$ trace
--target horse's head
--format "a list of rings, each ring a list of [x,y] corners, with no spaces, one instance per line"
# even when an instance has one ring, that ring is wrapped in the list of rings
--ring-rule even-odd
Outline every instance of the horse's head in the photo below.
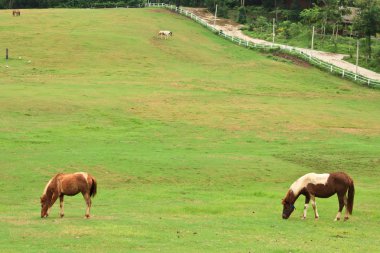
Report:
[[[292,190],[289,190],[286,195],[284,199],[282,201],[283,208],[282,217],[284,219],[288,219],[292,213],[295,209],[295,208],[294,204],[297,198]]]
[[[283,208],[282,217],[283,219],[287,219],[289,218],[291,214],[295,209],[294,203],[292,203],[285,199],[282,200]]]
[[[168,33],[170,34],[168,35],[173,36],[173,33],[171,32]]]
[[[45,194],[40,198],[41,208],[41,218],[44,218],[48,216],[48,207],[49,203],[48,202],[48,198],[46,194]]]

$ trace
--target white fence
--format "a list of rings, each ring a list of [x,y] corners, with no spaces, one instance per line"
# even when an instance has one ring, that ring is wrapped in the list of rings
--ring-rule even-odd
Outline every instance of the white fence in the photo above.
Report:
[[[244,40],[234,36],[228,35],[217,29],[212,25],[208,24],[205,20],[188,11],[173,5],[169,5],[164,3],[149,3],[145,5],[148,7],[161,7],[166,8],[188,17],[194,20],[210,30],[216,34],[232,42],[250,49],[269,50],[279,50],[288,54],[294,55],[303,60],[308,62],[313,65],[331,73],[356,82],[360,83],[369,87],[376,88],[380,88],[380,81],[373,79],[368,78],[364,76],[341,68],[323,61],[310,55],[304,53],[296,48],[289,46],[275,44],[273,45],[266,45],[254,43],[250,41]]]

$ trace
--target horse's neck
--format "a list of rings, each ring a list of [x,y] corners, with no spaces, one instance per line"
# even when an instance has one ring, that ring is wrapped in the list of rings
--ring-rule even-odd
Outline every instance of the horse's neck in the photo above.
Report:
[[[307,185],[308,181],[309,174],[306,174],[298,179],[291,185],[290,190],[293,191],[293,192],[296,197],[297,198],[302,190]]]
[[[300,193],[295,193],[290,189],[289,189],[287,194],[285,198],[285,200],[289,203],[294,204],[296,200],[297,200],[300,195]]]
[[[57,178],[62,174],[58,174],[56,175],[52,178],[49,181],[45,187],[43,194],[47,194],[51,192],[51,190],[49,190],[49,188],[53,188],[54,191],[57,186]]]
[[[48,189],[53,180],[53,178],[49,180],[44,189],[43,195],[45,195],[48,191]]]

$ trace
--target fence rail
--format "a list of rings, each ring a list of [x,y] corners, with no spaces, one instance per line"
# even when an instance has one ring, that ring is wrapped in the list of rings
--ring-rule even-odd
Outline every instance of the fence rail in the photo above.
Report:
[[[216,29],[213,25],[211,25],[201,18],[191,12],[176,6],[163,3],[149,3],[144,6],[149,7],[159,7],[166,8],[188,17],[192,19],[198,23],[202,25],[216,34],[234,43],[239,45],[250,49],[267,50],[269,51],[274,50],[279,50],[283,52],[297,57],[323,70],[327,71],[331,73],[353,81],[373,88],[380,88],[380,81],[378,80],[372,79],[345,69],[339,67],[323,61],[317,58],[303,52],[297,48],[285,45],[273,44],[268,45],[260,44],[256,43],[233,36],[226,34],[221,30]]]

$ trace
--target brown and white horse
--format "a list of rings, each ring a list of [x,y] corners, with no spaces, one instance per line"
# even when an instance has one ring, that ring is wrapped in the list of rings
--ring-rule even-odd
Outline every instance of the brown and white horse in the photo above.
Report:
[[[84,172],[79,172],[72,174],[66,174],[60,173],[51,178],[45,187],[43,194],[41,198],[41,218],[47,217],[49,214],[51,208],[56,201],[59,196],[60,200],[60,213],[61,219],[64,215],[64,211],[63,207],[64,195],[73,196],[79,193],[82,193],[87,205],[85,217],[90,218],[91,197],[95,197],[97,190],[97,184],[95,178],[89,174]]]
[[[166,40],[169,36],[173,36],[173,33],[170,31],[160,31],[158,32],[158,36],[160,36],[161,40],[163,36]]]
[[[12,13],[13,16],[20,16],[21,14],[22,13],[18,10],[13,10]]]
[[[354,183],[351,177],[343,172],[334,172],[336,173],[324,174],[309,173],[303,176],[294,182],[291,186],[282,202],[283,206],[283,211],[282,215],[283,219],[288,219],[291,214],[295,209],[294,204],[298,197],[301,195],[305,195],[305,204],[302,219],[306,218],[307,209],[310,201],[311,200],[315,215],[315,219],[318,219],[319,217],[315,200],[315,197],[324,198],[328,198],[336,193],[339,201],[339,209],[335,219],[335,221],[340,220],[342,210],[345,205],[346,211],[344,219],[345,221],[349,219],[349,215],[352,214],[354,198]],[[348,198],[347,194],[348,191]]]

